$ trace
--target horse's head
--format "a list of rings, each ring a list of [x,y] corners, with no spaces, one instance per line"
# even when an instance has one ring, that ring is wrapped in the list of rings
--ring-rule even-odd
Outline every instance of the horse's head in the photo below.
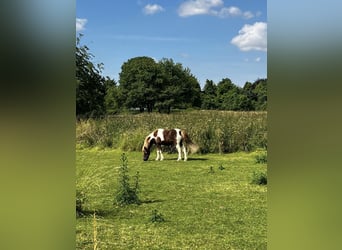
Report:
[[[150,155],[150,138],[149,136],[147,137],[146,138],[144,142],[144,144],[142,148],[143,156],[143,160],[146,161],[147,161]]]
[[[143,150],[143,160],[146,161],[147,161],[150,155],[150,150],[148,148],[144,147],[143,148],[142,152]]]

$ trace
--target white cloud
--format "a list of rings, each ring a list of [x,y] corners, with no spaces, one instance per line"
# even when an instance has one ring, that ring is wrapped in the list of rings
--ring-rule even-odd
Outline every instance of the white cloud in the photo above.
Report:
[[[218,11],[212,11],[212,14],[221,18],[234,17],[238,17],[240,16],[246,19],[250,19],[254,17],[255,16],[252,12],[248,11],[242,12],[238,7],[232,6],[230,7],[225,7],[221,9]]]
[[[223,8],[218,12],[217,11],[217,16],[221,17],[222,18],[227,17],[240,16],[242,13],[240,9],[238,7],[232,6],[233,7]]]
[[[197,15],[209,15],[216,16],[221,18],[236,17],[242,17],[246,19],[250,19],[257,15],[249,11],[244,12],[235,6],[227,7],[222,7],[224,4],[223,0],[188,0],[179,5],[178,12],[179,16],[184,17],[192,16]]]
[[[85,29],[85,24],[87,23],[87,19],[84,19],[76,18],[76,32],[77,32],[81,31]]]
[[[254,17],[254,14],[252,12],[248,11],[247,11],[243,13],[243,17],[247,19],[250,19]]]
[[[255,60],[256,62],[260,62],[261,60],[260,56],[259,58],[258,56]]]
[[[221,6],[224,4],[222,0],[188,0],[181,4],[178,10],[178,12],[179,16],[183,17],[196,15],[207,14],[212,14],[213,11],[212,8]]]
[[[235,36],[231,41],[232,44],[237,46],[240,50],[245,51],[257,50],[258,51],[267,51],[267,23],[263,22],[257,22],[252,25],[247,24],[243,26],[241,30],[239,31],[239,35]]]
[[[147,4],[143,9],[144,14],[148,15],[152,15],[157,13],[160,12],[164,11],[164,8],[161,6],[156,4],[150,5],[152,4]]]

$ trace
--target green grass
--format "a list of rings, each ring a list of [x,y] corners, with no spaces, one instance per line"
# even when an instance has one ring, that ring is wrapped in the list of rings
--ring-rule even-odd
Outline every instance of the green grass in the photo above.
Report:
[[[255,163],[255,153],[246,153],[190,155],[188,161],[176,162],[177,154],[165,154],[165,161],[154,161],[156,152],[152,152],[149,161],[143,162],[141,152],[127,152],[129,173],[132,183],[134,174],[139,171],[139,180],[141,205],[130,205],[123,207],[114,205],[115,195],[118,185],[118,174],[122,150],[76,149],[76,169],[77,189],[83,192],[86,197],[82,208],[86,211],[85,216],[77,218],[76,229],[76,249],[94,249],[94,232],[98,249],[267,249],[267,207],[266,200],[267,186],[251,184],[251,177],[254,171],[266,171],[266,165]],[[151,222],[151,216],[155,210],[161,215],[164,220],[157,223]],[[96,215],[96,223],[94,228],[94,210]]]

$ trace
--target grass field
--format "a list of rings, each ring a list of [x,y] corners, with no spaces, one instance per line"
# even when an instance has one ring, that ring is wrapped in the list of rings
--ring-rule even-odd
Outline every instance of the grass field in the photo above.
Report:
[[[141,152],[127,152],[129,173],[132,183],[134,174],[139,173],[139,180],[141,204],[121,207],[115,204],[115,196],[118,185],[118,173],[120,165],[121,149],[77,148],[76,153],[76,184],[77,190],[83,192],[85,199],[83,205],[85,215],[77,218],[76,229],[76,249],[267,249],[267,206],[266,202],[267,186],[251,184],[253,173],[258,172],[266,172],[267,163],[257,163],[255,158],[263,152],[242,152],[227,154],[191,154],[188,161],[176,162],[177,154],[164,154],[165,160],[161,162],[154,161],[156,154],[152,152],[149,161],[143,162]],[[163,217],[166,221],[153,223],[151,219],[154,210]]]

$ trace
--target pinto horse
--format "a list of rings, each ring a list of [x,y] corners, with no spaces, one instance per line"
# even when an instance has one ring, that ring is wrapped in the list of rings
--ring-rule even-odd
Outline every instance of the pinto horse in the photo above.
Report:
[[[193,143],[186,132],[183,130],[175,128],[176,129],[156,129],[145,138],[144,144],[142,148],[143,156],[143,160],[146,161],[148,160],[150,154],[151,148],[156,143],[157,151],[157,156],[156,160],[163,160],[164,158],[162,152],[161,145],[167,145],[176,146],[178,153],[178,157],[177,161],[181,161],[182,157],[181,151],[183,151],[184,157],[184,161],[187,161],[187,154],[188,146],[193,153],[198,150],[198,146]]]

